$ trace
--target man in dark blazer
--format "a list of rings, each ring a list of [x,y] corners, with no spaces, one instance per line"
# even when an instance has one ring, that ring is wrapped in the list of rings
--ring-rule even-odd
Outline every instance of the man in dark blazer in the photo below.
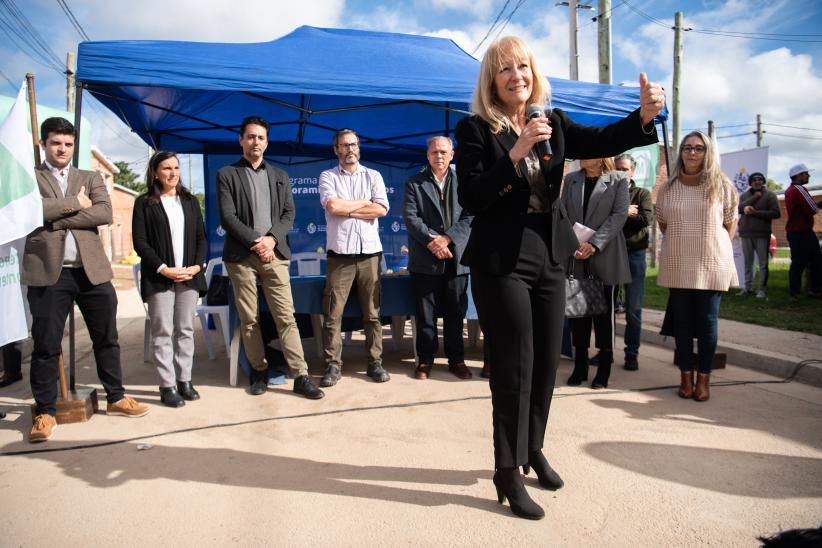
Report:
[[[113,274],[98,234],[98,226],[112,223],[112,210],[109,196],[100,174],[70,167],[77,132],[70,122],[62,118],[49,118],[42,123],[40,142],[45,151],[46,161],[34,169],[42,200],[44,225],[30,233],[26,239],[21,283],[28,286],[27,296],[33,320],[32,327],[31,385],[36,407],[34,422],[29,438],[30,443],[49,440],[56,427],[56,413],[58,362],[66,319],[75,302],[79,306],[92,340],[98,376],[107,394],[107,413],[137,418],[148,413],[148,408],[124,394],[116,318],[117,297],[111,281]]]
[[[409,262],[408,269],[411,273],[416,303],[416,323],[417,329],[416,348],[419,360],[414,377],[423,381],[430,375],[438,345],[437,336],[437,314],[442,313],[444,331],[443,336],[449,371],[461,379],[470,379],[473,375],[464,362],[463,322],[467,308],[467,288],[469,268],[459,263],[470,233],[471,216],[464,212],[457,199],[457,176],[450,163],[454,155],[453,144],[449,137],[437,136],[427,140],[427,157],[429,165],[419,173],[408,179],[405,188],[403,214],[408,233]]]
[[[237,162],[218,171],[217,178],[218,207],[222,226],[226,233],[223,252],[223,259],[234,290],[235,302],[239,316],[246,355],[253,368],[251,395],[262,395],[267,389],[267,366],[258,318],[257,278],[259,278],[281,342],[282,351],[294,377],[293,391],[310,399],[321,399],[325,394],[312,381],[305,361],[299,332],[295,319],[289,272],[290,249],[287,236],[294,223],[295,211],[289,178],[286,172],[265,162],[263,156],[268,143],[269,122],[257,117],[247,117],[242,122],[239,140],[244,156]]]

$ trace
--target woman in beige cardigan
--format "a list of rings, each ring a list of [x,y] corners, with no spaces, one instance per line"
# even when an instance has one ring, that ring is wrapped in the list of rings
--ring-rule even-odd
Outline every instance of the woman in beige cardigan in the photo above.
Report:
[[[719,307],[722,293],[737,283],[731,240],[736,229],[738,196],[736,189],[720,169],[712,141],[703,133],[696,131],[685,136],[681,143],[673,175],[659,190],[656,205],[656,214],[663,236],[657,284],[671,289],[663,330],[668,326],[675,337],[677,362],[681,371],[680,397],[704,401],[709,400],[709,380],[717,343]],[[698,340],[698,373],[694,387],[693,338]]]

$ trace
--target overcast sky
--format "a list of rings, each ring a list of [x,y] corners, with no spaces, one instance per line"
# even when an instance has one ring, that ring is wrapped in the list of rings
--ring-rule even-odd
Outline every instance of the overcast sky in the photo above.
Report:
[[[627,0],[612,0],[613,82],[634,85],[641,70],[670,90],[673,70],[673,13],[684,11],[684,26],[694,30],[684,33],[682,92],[682,130],[705,129],[710,118],[716,122],[722,152],[755,147],[755,119],[761,113],[766,132],[763,144],[770,147],[768,176],[784,184],[789,166],[799,162],[822,168],[822,0]],[[67,5],[91,40],[146,39],[234,42],[272,41],[301,25],[364,29],[450,37],[465,50],[480,58],[496,31],[477,49],[505,4],[505,0],[396,0],[388,3],[369,0],[303,0],[299,2],[244,2],[217,0],[110,0],[106,1],[66,0]],[[542,71],[551,76],[568,78],[568,7],[556,6],[553,0],[509,0],[502,21],[516,8],[501,34],[516,34],[526,40],[537,55]],[[6,33],[0,43],[0,94],[13,95],[26,72],[35,72],[39,103],[65,108],[65,78],[22,44],[6,8],[0,7],[0,26]],[[84,114],[93,125],[92,141],[113,160],[129,161],[135,171],[143,172],[148,149],[128,128],[87,94],[84,98]],[[17,7],[63,63],[67,51],[76,51],[80,36],[56,0],[14,0]],[[597,49],[596,0],[588,1],[595,9],[578,11],[580,80],[597,81]],[[195,188],[202,187],[201,162],[194,157]]]

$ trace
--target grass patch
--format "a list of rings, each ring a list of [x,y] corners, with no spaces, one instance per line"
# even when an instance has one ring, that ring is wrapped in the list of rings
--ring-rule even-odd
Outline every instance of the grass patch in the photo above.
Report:
[[[744,297],[736,297],[737,290],[733,289],[723,295],[720,308],[720,318],[788,330],[822,335],[822,313],[820,313],[820,300],[810,298],[804,295],[797,301],[790,300],[788,289],[788,275],[789,263],[771,263],[769,267],[769,276],[767,292],[768,297],[765,301],[757,299],[752,296]],[[645,293],[643,306],[652,309],[665,310],[668,298],[668,289],[657,285],[657,268],[648,268],[646,276]]]
[[[784,258],[789,259],[790,257],[790,248],[784,247],[780,247],[776,248],[776,258]]]

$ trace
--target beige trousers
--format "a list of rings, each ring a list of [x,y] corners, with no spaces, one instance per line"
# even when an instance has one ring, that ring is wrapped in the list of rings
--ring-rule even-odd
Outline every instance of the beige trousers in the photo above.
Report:
[[[308,370],[304,356],[299,332],[294,316],[294,308],[291,290],[288,260],[275,259],[268,263],[263,263],[256,254],[251,254],[240,262],[224,262],[233,287],[235,301],[241,324],[241,329],[246,355],[254,370],[264,372],[267,368],[261,332],[258,322],[258,306],[257,277],[261,280],[262,290],[276,327],[286,361],[295,377],[307,374]]]
[[[324,356],[327,366],[342,367],[342,351],[341,322],[343,313],[352,285],[356,283],[358,299],[362,312],[363,327],[365,331],[369,365],[382,364],[382,327],[379,314],[381,293],[379,268],[380,264],[380,256],[366,257],[345,257],[329,255],[327,259],[327,273],[323,299],[324,326],[323,333]]]

